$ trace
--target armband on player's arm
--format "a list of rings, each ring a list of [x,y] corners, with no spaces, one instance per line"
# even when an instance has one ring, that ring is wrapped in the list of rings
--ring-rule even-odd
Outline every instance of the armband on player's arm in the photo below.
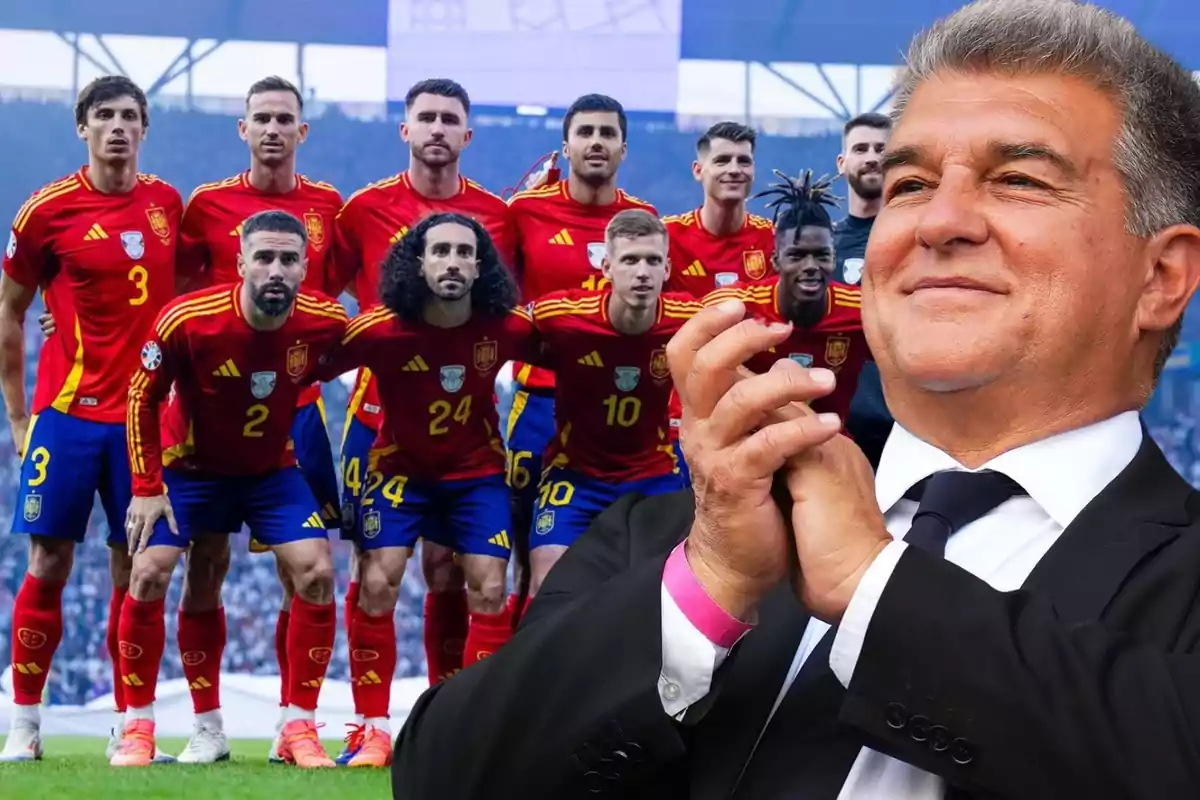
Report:
[[[173,380],[172,359],[168,358],[168,347],[157,334],[143,346],[140,357],[141,363],[131,379],[127,403],[127,447],[131,469],[133,495],[147,497],[163,494],[162,453],[159,406],[169,393]]]

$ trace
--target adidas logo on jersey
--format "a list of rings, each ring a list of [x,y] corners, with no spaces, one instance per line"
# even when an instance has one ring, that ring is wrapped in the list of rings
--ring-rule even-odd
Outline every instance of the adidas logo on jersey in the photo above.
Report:
[[[684,275],[692,277],[703,277],[708,275],[699,260],[695,260],[687,267],[683,271]]]
[[[430,368],[425,361],[419,354],[402,367],[402,372],[428,372]]]
[[[548,240],[550,244],[561,245],[573,245],[574,243],[570,233],[564,228]]]
[[[577,359],[578,364],[586,366],[602,368],[604,364],[599,352],[595,350]]]
[[[489,543],[505,549],[511,549],[511,542],[506,530],[503,530],[487,540]]]
[[[228,359],[216,369],[212,373],[213,376],[238,378],[242,376],[232,358]]]
[[[105,230],[98,224],[93,224],[84,237],[84,241],[94,241],[105,240],[109,238],[109,236]]]
[[[302,526],[302,528],[311,529],[324,529],[325,525],[324,521],[319,514],[314,512],[308,516]]]

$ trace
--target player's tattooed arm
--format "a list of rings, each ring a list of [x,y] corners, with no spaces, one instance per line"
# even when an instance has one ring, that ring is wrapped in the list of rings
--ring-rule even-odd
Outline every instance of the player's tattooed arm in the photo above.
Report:
[[[2,391],[7,415],[18,454],[22,455],[29,422],[25,388],[25,348],[24,325],[25,316],[36,294],[36,287],[29,287],[17,282],[7,273],[0,277],[0,391]]]

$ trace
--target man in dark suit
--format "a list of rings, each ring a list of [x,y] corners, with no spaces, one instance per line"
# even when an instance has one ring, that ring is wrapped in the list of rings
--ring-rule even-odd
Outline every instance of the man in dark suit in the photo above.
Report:
[[[895,425],[875,474],[833,421],[797,405],[829,392],[835,376],[783,360],[761,376],[738,366],[789,333],[744,319],[740,303],[706,309],[678,334],[667,353],[684,408],[682,438],[696,493],[622,500],[604,513],[555,568],[509,646],[421,697],[399,739],[392,783],[398,799],[574,797],[931,800],[938,798],[1200,798],[1200,498],[1171,469],[1138,421],[1200,276],[1200,90],[1184,70],[1144,42],[1128,24],[1092,6],[1031,0],[995,0],[968,5],[915,40],[896,99],[897,121],[885,160],[884,203],[872,233],[864,282],[864,321]]]

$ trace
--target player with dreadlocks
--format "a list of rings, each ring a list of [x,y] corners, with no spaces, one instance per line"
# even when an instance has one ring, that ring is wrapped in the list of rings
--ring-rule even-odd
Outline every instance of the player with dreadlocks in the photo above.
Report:
[[[769,198],[775,229],[775,251],[772,263],[778,276],[763,281],[718,289],[703,298],[706,306],[738,298],[747,306],[748,314],[772,322],[790,322],[795,328],[787,341],[751,359],[746,366],[754,372],[763,373],[779,358],[789,358],[805,367],[826,367],[838,375],[835,392],[811,404],[818,412],[834,412],[846,419],[862,366],[871,357],[862,331],[860,289],[831,280],[836,261],[829,207],[836,207],[838,199],[830,193],[830,178],[814,179],[811,169],[794,180],[775,170],[780,181],[756,196]]]
[[[393,246],[381,264],[380,297],[383,302],[352,319],[336,353],[322,367],[319,377],[327,379],[360,367],[369,369],[377,381],[381,408],[377,435],[370,451],[358,519],[361,585],[356,606],[351,609],[348,633],[353,698],[356,714],[365,727],[351,749],[350,767],[383,767],[391,762],[392,742],[387,719],[397,655],[394,613],[406,564],[419,537],[436,542],[458,554],[466,578],[469,621],[463,661],[464,667],[496,651],[510,636],[513,622],[506,608],[505,583],[513,532],[504,457],[493,400],[496,373],[507,360],[532,358],[533,327],[528,313],[517,305],[517,288],[484,227],[464,214],[440,212],[425,218]]]

